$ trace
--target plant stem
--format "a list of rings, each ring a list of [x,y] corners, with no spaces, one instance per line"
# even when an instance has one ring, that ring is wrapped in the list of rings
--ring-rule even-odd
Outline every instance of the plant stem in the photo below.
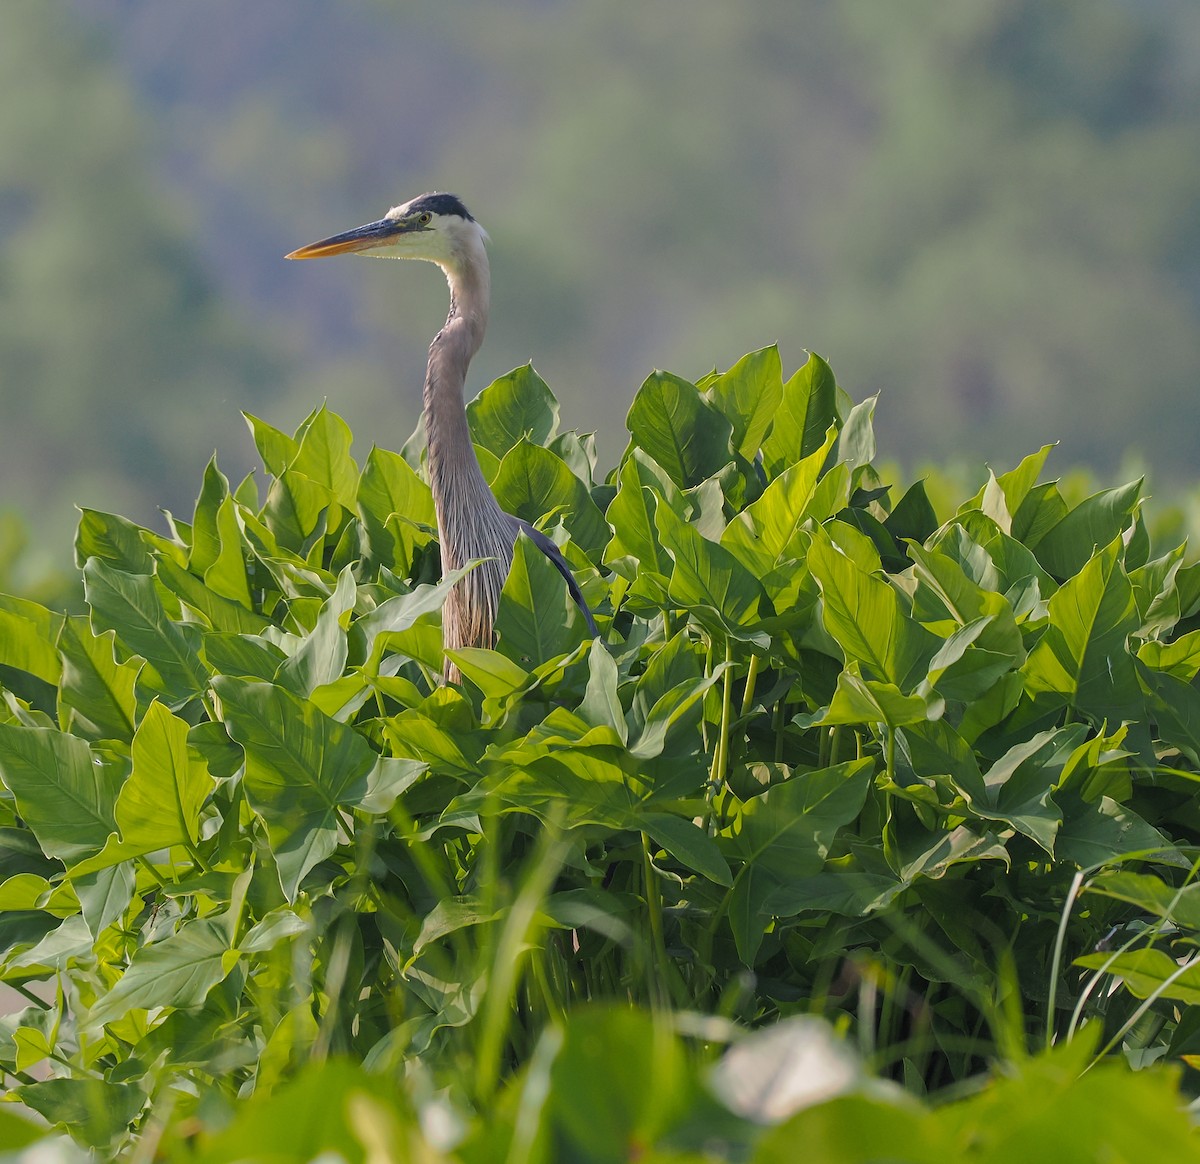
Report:
[[[649,839],[646,833],[642,831],[641,838],[644,889],[649,918],[653,953],[654,972],[651,976],[651,1006],[653,1010],[665,1009],[668,1004],[668,969],[663,926],[661,893],[654,872],[650,854]]]
[[[753,706],[756,682],[760,667],[760,657],[754,653],[750,658],[740,714],[744,717],[749,714]]]
[[[709,800],[711,819],[711,807],[716,797],[724,786],[728,765],[730,731],[732,715],[732,647],[727,639],[725,654],[726,670],[723,677],[722,690],[722,706],[720,732],[710,771]]]

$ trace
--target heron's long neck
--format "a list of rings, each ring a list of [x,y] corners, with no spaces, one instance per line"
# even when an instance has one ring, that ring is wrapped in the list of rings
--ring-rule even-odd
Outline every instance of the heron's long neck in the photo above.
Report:
[[[452,517],[451,501],[459,512],[499,509],[480,469],[466,421],[464,387],[469,364],[482,342],[487,322],[489,299],[489,271],[482,245],[470,263],[446,271],[451,293],[451,307],[445,324],[431,344],[424,390],[424,412],[430,482],[443,534],[448,532]]]

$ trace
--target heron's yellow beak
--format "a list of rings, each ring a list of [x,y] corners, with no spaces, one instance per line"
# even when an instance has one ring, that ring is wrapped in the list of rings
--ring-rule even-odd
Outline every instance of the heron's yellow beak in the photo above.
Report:
[[[415,220],[391,219],[385,218],[304,246],[286,255],[286,259],[312,259],[364,251],[391,244],[397,236],[422,229]]]

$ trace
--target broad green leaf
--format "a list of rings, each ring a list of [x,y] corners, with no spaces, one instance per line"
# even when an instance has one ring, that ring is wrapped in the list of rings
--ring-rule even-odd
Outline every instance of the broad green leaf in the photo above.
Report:
[[[337,502],[347,509],[354,509],[359,477],[358,469],[350,454],[352,434],[346,422],[323,405],[305,421],[298,449],[288,466],[289,474],[298,474],[328,491]]]
[[[1164,741],[1177,748],[1192,759],[1193,763],[1200,764],[1200,692],[1194,685],[1168,673],[1152,671],[1143,666],[1138,669],[1141,681],[1150,694],[1149,707],[1153,712],[1158,733]]]
[[[201,1005],[211,989],[227,975],[239,959],[239,951],[231,948],[229,931],[230,919],[223,915],[186,921],[175,934],[139,949],[134,955],[128,968],[114,987],[98,999],[88,1012],[86,1026],[93,1032],[133,1010],[149,1010],[156,1007],[183,1009]]]
[[[151,688],[166,697],[172,706],[180,705],[204,689],[207,678],[198,658],[200,635],[198,627],[174,622],[169,618],[150,575],[123,573],[92,557],[84,567],[85,596],[90,607],[93,631],[97,636],[111,629],[124,647],[145,659],[154,672]]]
[[[241,603],[217,593],[203,580],[170,560],[159,560],[155,574],[163,586],[188,607],[199,614],[214,630],[230,633],[257,633],[269,624],[269,620]]]
[[[238,517],[237,504],[232,497],[225,497],[217,511],[215,521],[219,550],[212,562],[203,571],[204,583],[215,593],[249,610],[253,607],[245,561],[248,549],[243,537]]]
[[[1050,482],[1031,488],[1012,516],[1011,528],[1008,532],[1014,540],[1031,550],[1035,549],[1039,541],[1067,515],[1069,507],[1059,491],[1056,483]]]
[[[741,862],[730,901],[729,916],[739,956],[745,964],[752,966],[770,917],[764,903],[780,887],[795,878],[813,876],[821,870],[837,830],[857,817],[865,801],[874,760],[865,758],[797,776],[742,804],[729,827],[721,832],[722,848],[730,857]]]
[[[230,634],[213,632],[205,635],[203,641],[203,653],[208,666],[217,673],[271,681],[287,657],[279,646],[259,636],[250,634]]]
[[[878,399],[877,395],[855,405],[846,417],[839,434],[836,453],[837,462],[846,464],[852,471],[871,464],[875,457],[876,447],[873,426],[873,415]]]
[[[85,740],[51,729],[0,724],[0,780],[15,797],[21,816],[33,832],[46,855],[69,861],[99,850],[116,827],[114,811],[117,790],[112,769],[98,762]]]
[[[753,502],[726,527],[720,539],[722,545],[736,555],[745,566],[761,578],[786,560],[801,558],[806,545],[799,535],[802,526],[811,515],[810,507],[817,489],[819,475],[836,438],[836,430],[831,428],[821,446],[807,457],[786,469],[771,482],[761,496]],[[828,515],[817,514],[818,521]]]
[[[133,863],[122,862],[86,875],[71,875],[70,884],[78,898],[82,914],[93,939],[98,939],[110,925],[123,919],[131,903],[136,885]]]
[[[970,508],[978,508],[995,522],[1004,533],[1011,536],[1013,515],[1017,512],[1035,485],[1053,445],[1045,445],[1037,452],[1025,457],[1016,468],[997,477],[990,469],[988,482],[972,501],[966,503],[959,509],[960,514]]]
[[[1130,584],[1120,565],[1121,542],[1117,539],[1095,555],[1077,575],[1066,582],[1048,601],[1050,624],[1023,666],[1029,691],[1055,693],[1073,707],[1097,717],[1115,721],[1137,718],[1144,704],[1127,644],[1139,621]]]
[[[1122,869],[1100,872],[1085,883],[1085,891],[1100,894],[1136,905],[1142,910],[1173,922],[1185,929],[1200,933],[1200,883],[1194,882],[1179,888],[1168,884],[1152,873],[1140,873]]]
[[[247,412],[242,413],[249,427],[257,449],[268,472],[274,477],[280,477],[295,458],[299,447],[298,441],[260,419]]]
[[[701,874],[717,884],[728,887],[733,883],[732,875],[717,843],[691,820],[665,813],[647,812],[639,815],[638,820],[644,832],[685,867]]]
[[[823,530],[818,529],[810,545],[807,564],[821,590],[824,627],[843,650],[848,661],[857,661],[878,678],[908,693],[925,676],[929,662],[939,645],[937,638],[909,616],[902,607],[899,595],[892,586],[861,569],[835,546]]]
[[[1053,857],[1055,853],[1055,838],[1062,820],[1062,813],[1051,795],[1074,751],[1087,732],[1086,725],[1075,724],[1068,727],[1047,730],[1024,742],[1014,745],[988,769],[985,778],[991,804],[986,807],[976,804],[975,809],[979,815],[1006,822],[1035,841]]]
[[[1087,969],[1102,970],[1123,981],[1128,990],[1139,998],[1146,998],[1153,994],[1161,998],[1178,1001],[1190,1006],[1200,1004],[1200,966],[1193,958],[1188,965],[1182,966],[1162,950],[1146,948],[1113,954],[1095,953],[1076,958],[1074,964]]]
[[[628,741],[628,730],[618,692],[618,671],[616,662],[601,640],[597,639],[592,642],[589,652],[589,677],[583,700],[579,708],[579,714],[593,726],[610,726],[625,745]]]
[[[944,701],[919,695],[904,695],[895,685],[862,678],[857,669],[857,664],[852,662],[839,675],[837,688],[829,708],[820,721],[823,725],[846,724],[882,724],[894,728],[939,718],[944,710]]]
[[[55,614],[33,602],[8,596],[0,596],[0,665],[23,671],[56,686],[61,677],[61,666],[55,643],[64,620],[62,614]]]
[[[288,469],[271,483],[261,517],[272,537],[282,546],[295,553],[303,553],[309,540],[336,501],[333,491],[327,486],[311,479],[296,470]]]
[[[265,917],[248,931],[238,944],[239,950],[245,954],[261,953],[269,951],[282,942],[297,935],[311,932],[312,924],[287,907],[281,907],[267,913]]]
[[[436,517],[432,495],[428,486],[400,455],[375,447],[368,456],[358,485],[357,508],[362,518],[373,553],[386,563],[402,571],[411,569],[415,551],[427,539],[420,534],[419,526],[436,528]]]
[[[270,684],[221,676],[212,685],[221,702],[221,716],[231,736],[244,749],[246,757],[245,789],[251,806],[265,820],[286,897],[293,902],[305,873],[334,851],[339,823],[338,808],[362,796],[367,776],[375,764],[376,755],[361,735],[283,689]]]
[[[704,538],[661,502],[655,512],[656,527],[663,546],[673,563],[669,586],[671,600],[691,611],[711,629],[740,638],[763,638],[762,633],[754,630],[762,594],[761,586],[756,578],[729,550]]]
[[[1079,572],[1097,551],[1114,543],[1131,522],[1140,501],[1142,483],[1140,479],[1125,486],[1097,493],[1066,514],[1036,541],[1026,541],[1044,567],[1059,579],[1071,578]]]
[[[550,515],[560,515],[574,541],[588,553],[598,558],[610,536],[610,530],[586,486],[561,459],[549,450],[522,438],[505,455],[492,485],[497,500],[505,511],[534,525]]]
[[[495,623],[498,651],[519,663],[541,663],[571,651],[588,638],[587,626],[560,573],[541,550],[522,532],[515,546],[512,566],[501,592]]]
[[[837,407],[837,385],[830,366],[816,353],[811,353],[806,362],[784,385],[782,403],[773,420],[771,430],[761,446],[768,477],[775,478],[787,468],[815,452],[823,443],[830,426],[839,426]]]
[[[627,418],[627,426],[634,443],[663,468],[678,487],[685,488],[696,485],[716,472],[731,459],[731,427],[728,420],[704,401],[694,385],[670,373],[655,371],[643,384],[635,397]]]
[[[679,489],[643,451],[635,448],[622,464],[618,476],[619,488],[606,513],[606,521],[614,534],[604,552],[603,561],[632,581],[643,571],[651,571],[666,578],[670,574],[672,565],[661,545],[655,523],[655,508],[660,497],[676,513],[683,512],[684,502]]]
[[[202,577],[205,570],[215,562],[221,553],[221,539],[217,524],[217,514],[222,504],[230,495],[228,480],[219,469],[214,454],[205,468],[192,522],[192,545],[187,561],[187,569]]]
[[[134,1083],[113,1083],[94,1076],[89,1077],[49,1079],[15,1088],[12,1093],[22,1104],[46,1118],[49,1122],[70,1131],[75,1139],[92,1148],[105,1148],[136,1118],[146,1103],[146,1093]],[[68,1159],[67,1155],[48,1145],[46,1151],[54,1154],[52,1159]]]
[[[913,617],[943,634],[981,619],[989,620],[975,640],[982,649],[1010,657],[1016,666],[1026,658],[1023,641],[1010,604],[1003,595],[977,584],[955,560],[938,550],[929,550],[910,542],[907,551],[914,562],[914,576],[918,584],[913,593]]]
[[[1191,682],[1200,671],[1200,628],[1186,633],[1169,644],[1154,640],[1143,643],[1137,650],[1138,657],[1148,668],[1169,673],[1186,682]]]
[[[125,843],[138,846],[144,853],[198,840],[200,811],[215,783],[203,760],[188,748],[189,725],[156,701],[150,705],[134,736],[132,744],[132,769],[118,796],[115,809],[116,822]]]
[[[753,460],[780,407],[784,390],[780,357],[777,346],[773,345],[743,357],[728,370],[707,385],[703,397],[721,412],[733,426],[733,449],[747,460]]]
[[[500,652],[483,648],[463,648],[446,652],[446,657],[459,668],[464,677],[480,689],[486,698],[501,698],[512,695],[524,689],[533,681],[530,673]]]
[[[1176,851],[1169,840],[1134,811],[1104,795],[1097,803],[1084,805],[1066,818],[1055,842],[1055,854],[1059,860],[1072,862],[1084,868],[1121,858],[1131,853],[1163,853],[1167,862],[1187,868],[1191,861]]]
[[[495,380],[467,405],[467,417],[473,441],[501,459],[522,440],[526,439],[537,446],[545,446],[557,431],[559,412],[558,404],[552,392],[530,364],[526,364]]]
[[[274,681],[301,697],[308,697],[320,686],[332,683],[340,677],[344,671],[348,654],[347,628],[357,593],[352,567],[348,566],[340,573],[335,591],[322,606],[314,628],[280,666]]]
[[[148,532],[126,518],[83,507],[75,541],[76,561],[82,566],[89,558],[96,557],[113,567],[126,573],[151,574],[155,564],[144,537]]]

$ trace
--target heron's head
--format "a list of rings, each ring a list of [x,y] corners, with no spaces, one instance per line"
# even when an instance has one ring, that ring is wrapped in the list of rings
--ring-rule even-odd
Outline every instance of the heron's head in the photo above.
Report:
[[[448,271],[459,269],[466,263],[479,261],[487,235],[455,194],[427,193],[390,209],[382,219],[307,245],[287,255],[288,259],[320,258],[349,253],[363,253],[373,256],[432,261]]]

